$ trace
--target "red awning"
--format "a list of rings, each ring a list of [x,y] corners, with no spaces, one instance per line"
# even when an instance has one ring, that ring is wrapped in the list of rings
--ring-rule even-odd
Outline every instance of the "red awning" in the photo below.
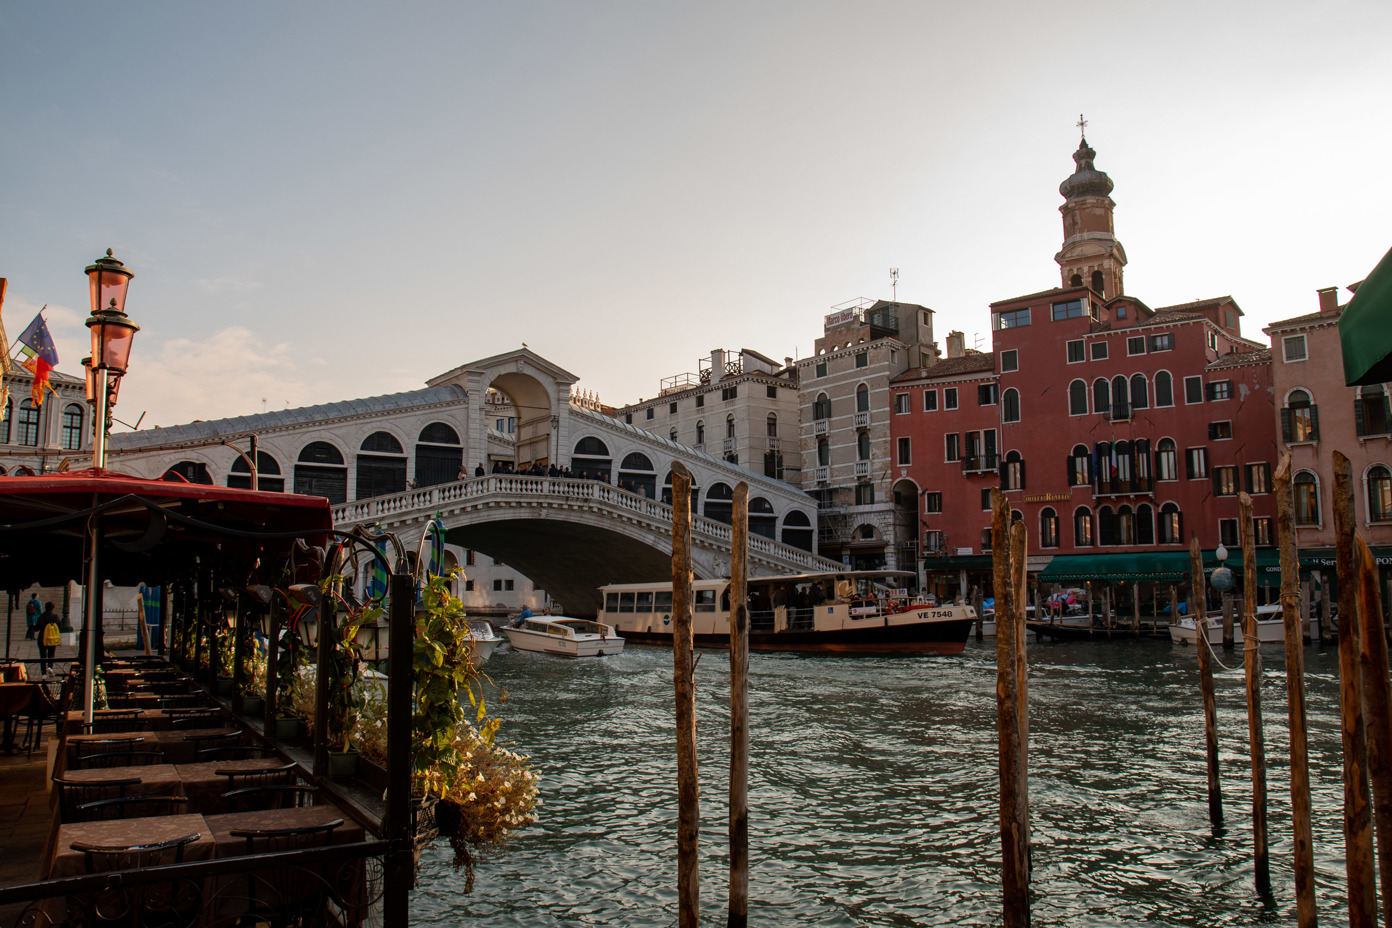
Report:
[[[99,564],[101,577],[119,585],[156,584],[190,573],[197,558],[218,559],[224,568],[249,570],[256,560],[271,564],[288,552],[298,534],[310,545],[324,544],[323,533],[333,527],[329,503],[325,498],[139,478],[107,470],[89,469],[38,476],[0,477],[0,588],[20,590],[34,583],[51,586],[70,580],[83,581],[84,544],[90,518],[99,517],[105,537]]]

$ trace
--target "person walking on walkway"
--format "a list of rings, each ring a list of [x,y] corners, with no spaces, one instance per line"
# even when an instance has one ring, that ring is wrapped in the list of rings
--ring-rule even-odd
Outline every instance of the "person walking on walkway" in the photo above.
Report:
[[[48,602],[38,621],[38,631],[40,663],[40,672],[46,676],[51,670],[56,648],[60,640],[60,621],[54,610],[54,603]]]
[[[42,609],[37,597],[37,593],[33,593],[30,600],[26,604],[25,608],[26,616],[26,639],[34,639],[36,635],[38,622]]]

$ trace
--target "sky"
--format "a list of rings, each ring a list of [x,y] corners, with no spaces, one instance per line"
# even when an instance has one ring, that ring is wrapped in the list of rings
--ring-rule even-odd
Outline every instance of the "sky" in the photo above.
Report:
[[[1392,32],[1392,3],[1135,3],[714,2],[300,3],[176,4],[126,2],[0,5],[0,275],[10,280],[2,321],[13,339],[44,304],[63,372],[79,376],[88,345],[85,267],[109,248],[134,272],[126,309],[140,327],[116,417],[148,427],[408,390],[460,364],[529,345],[614,406],[657,395],[661,378],[696,369],[713,348],[750,348],[775,358],[808,356],[830,306],[861,297],[890,298],[890,267],[899,268],[898,298],[932,307],[937,340],[959,328],[970,345],[990,346],[989,303],[1058,285],[1060,183],[1072,172],[1080,112],[1099,168],[1114,180],[1116,234],[1127,252],[1126,290],[1153,307],[1230,294],[1245,311],[1244,334],[1263,342],[1262,325],[1317,310],[1316,289],[1360,281],[1392,246],[1392,56],[1366,42]]]

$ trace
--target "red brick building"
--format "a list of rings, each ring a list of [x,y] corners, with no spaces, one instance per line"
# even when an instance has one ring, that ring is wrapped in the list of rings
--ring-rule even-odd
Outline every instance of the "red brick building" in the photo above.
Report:
[[[1154,309],[1121,290],[1125,254],[1112,232],[1112,181],[1092,166],[1093,152],[1084,141],[1074,157],[1079,169],[1062,184],[1065,243],[1058,255],[1062,287],[992,303],[992,353],[967,353],[949,335],[947,359],[897,376],[890,383],[898,503],[919,513],[929,587],[944,593],[963,568],[983,579],[989,563],[989,488],[1003,486],[1017,515],[1028,525],[1032,570],[1042,569],[1057,555],[1088,555],[1125,554],[1132,573],[1143,577],[1145,563],[1172,565],[1195,533],[1205,549],[1238,545],[1238,491],[1253,494],[1259,546],[1275,544],[1271,475],[1279,456],[1270,349],[1241,337],[1241,310],[1229,296]]]

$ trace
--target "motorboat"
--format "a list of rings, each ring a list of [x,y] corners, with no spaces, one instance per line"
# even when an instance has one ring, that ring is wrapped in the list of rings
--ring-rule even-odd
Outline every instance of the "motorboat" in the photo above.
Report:
[[[503,631],[514,650],[551,654],[573,658],[618,655],[623,649],[626,640],[617,634],[613,626],[591,620],[561,616],[542,616],[526,617],[518,626],[506,628]]]
[[[489,622],[479,619],[469,620],[469,633],[472,645],[472,652],[470,658],[471,665],[476,667],[486,662],[495,650],[505,639],[497,634],[493,627]]]
[[[1280,605],[1259,606],[1256,612],[1259,643],[1279,643],[1285,641],[1285,630]],[[1171,639],[1177,643],[1192,644],[1197,642],[1196,624],[1193,618],[1184,618],[1169,627]],[[1214,645],[1221,645],[1223,640],[1223,623],[1221,613],[1209,613],[1205,618],[1207,640]],[[1233,626],[1234,643],[1243,642],[1241,615],[1234,615]]]

